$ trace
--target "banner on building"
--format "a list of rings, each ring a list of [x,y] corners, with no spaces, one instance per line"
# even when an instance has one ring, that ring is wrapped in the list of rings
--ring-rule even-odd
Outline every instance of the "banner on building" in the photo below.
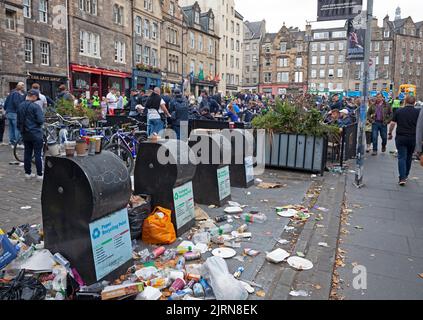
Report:
[[[347,31],[348,35],[347,58],[348,61],[364,61],[365,51],[365,44],[366,30],[362,23],[359,23],[357,19],[349,19],[347,23],[348,25]]]
[[[344,20],[352,18],[356,16],[361,12],[363,5],[363,0],[318,0],[318,15],[317,21],[325,21],[340,20]]]

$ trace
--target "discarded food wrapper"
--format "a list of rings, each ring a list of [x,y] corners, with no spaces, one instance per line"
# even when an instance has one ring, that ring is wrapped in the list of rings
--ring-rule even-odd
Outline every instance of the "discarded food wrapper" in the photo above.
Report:
[[[255,290],[252,286],[247,283],[243,281],[240,281],[241,283],[250,295],[251,294],[255,292]]]
[[[313,263],[310,261],[301,257],[295,256],[288,258],[288,260],[287,261],[290,266],[298,270],[309,270],[313,268]]]
[[[28,210],[32,208],[31,206],[24,206],[19,209],[23,210]]]
[[[208,245],[204,243],[198,243],[193,247],[193,251],[197,251],[201,253],[202,254],[206,253],[208,250]]]
[[[135,274],[138,278],[143,280],[146,281],[150,280],[152,279],[154,275],[158,270],[156,267],[146,267],[136,271]]]
[[[237,202],[232,201],[228,201],[228,205],[232,207],[241,207],[241,205]]]
[[[263,180],[258,178],[256,178],[255,181],[255,183],[259,184],[263,182]]]
[[[252,233],[250,232],[239,233],[238,231],[232,231],[231,234],[233,237],[238,238],[250,238],[252,237]]]
[[[290,242],[289,241],[284,239],[280,239],[279,241],[278,239],[278,243],[282,245],[289,244]]]
[[[160,290],[156,288],[147,286],[147,287],[144,288],[144,291],[137,295],[136,300],[159,300],[162,296],[162,294]]]
[[[217,208],[217,206],[215,205],[209,205],[208,208],[213,209],[213,208]]]
[[[319,242],[321,243],[318,243],[318,246],[323,247],[327,247],[325,248],[329,247],[327,243],[323,242]]]
[[[210,219],[209,215],[201,208],[199,206],[195,206],[195,211],[194,209],[195,215],[195,220],[198,221],[204,221]]]
[[[282,188],[283,186],[282,184],[276,183],[269,183],[264,182],[260,183],[257,187],[263,189],[273,189]]]
[[[286,231],[291,231],[295,229],[294,227],[289,226],[285,226],[284,229]]]
[[[314,207],[314,209],[324,212],[329,212],[329,209],[322,207],[316,207],[318,206]]]
[[[118,298],[137,294],[143,291],[144,289],[144,284],[142,283],[134,283],[130,284],[113,286],[109,286],[104,289],[101,294],[102,300],[109,300]]]
[[[243,209],[239,206],[235,206],[231,207],[228,207],[225,209],[224,210],[225,213],[230,214],[239,214],[243,212]]]
[[[306,291],[302,290],[298,290],[300,291],[292,291],[289,293],[291,296],[298,297],[308,297],[309,295]]]
[[[297,252],[297,254],[296,252],[297,256],[304,258],[305,256],[306,255],[302,252]]]
[[[291,255],[286,251],[282,249],[279,248],[269,253],[267,253],[266,258],[267,261],[274,263],[279,263],[283,261]]]
[[[224,259],[227,259],[232,258],[237,255],[236,251],[230,248],[217,248],[212,251],[213,256],[220,257]]]
[[[249,248],[245,248],[244,250],[244,254],[249,256],[254,257],[258,256],[260,253],[260,251],[254,250]]]
[[[266,293],[262,290],[260,290],[256,292],[256,294],[259,298],[260,297],[264,298],[266,295]]]

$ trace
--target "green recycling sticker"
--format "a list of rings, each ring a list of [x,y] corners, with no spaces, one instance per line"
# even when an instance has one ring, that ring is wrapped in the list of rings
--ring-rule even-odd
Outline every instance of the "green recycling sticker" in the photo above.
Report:
[[[219,200],[223,200],[231,195],[230,176],[229,166],[226,166],[222,168],[217,170],[217,174],[219,193]]]

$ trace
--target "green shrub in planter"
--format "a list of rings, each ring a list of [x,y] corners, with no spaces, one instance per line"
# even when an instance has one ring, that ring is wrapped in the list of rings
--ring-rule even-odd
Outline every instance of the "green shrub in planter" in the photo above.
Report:
[[[320,137],[333,134],[339,134],[339,129],[337,126],[325,124],[323,117],[319,111],[315,109],[312,109],[307,111],[301,108],[288,103],[277,100],[275,106],[265,114],[254,118],[252,122],[253,127],[259,129],[265,129],[270,132],[314,136]]]

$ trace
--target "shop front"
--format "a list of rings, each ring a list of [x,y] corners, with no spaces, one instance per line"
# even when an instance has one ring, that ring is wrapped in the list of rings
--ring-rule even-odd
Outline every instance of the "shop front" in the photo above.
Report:
[[[134,67],[132,77],[133,86],[137,88],[139,90],[145,90],[154,89],[155,87],[159,87],[160,89],[162,82],[162,78],[161,73],[157,73],[145,71],[140,70]]]
[[[190,81],[190,90],[191,94],[197,97],[200,96],[202,91],[205,90],[207,91],[209,95],[213,95],[217,93],[217,81],[201,80],[195,77],[192,77]]]
[[[30,72],[28,77],[26,81],[26,85],[29,90],[34,83],[38,83],[40,86],[41,92],[45,95],[53,99],[57,96],[59,86],[63,84],[67,84],[68,80],[67,76],[59,75],[53,75],[34,73]]]
[[[177,74],[173,73],[164,73],[163,71],[162,76],[162,88],[170,90],[172,93],[176,88],[181,89],[182,89],[182,75]],[[185,84],[184,87],[185,89]]]
[[[70,65],[71,73],[71,84],[70,89],[73,94],[78,97],[83,93],[89,98],[95,91],[98,91],[100,95],[105,97],[107,95],[110,88],[115,88],[123,94],[127,94],[130,87],[130,82],[131,74],[128,73],[104,69],[88,67],[79,65]]]

